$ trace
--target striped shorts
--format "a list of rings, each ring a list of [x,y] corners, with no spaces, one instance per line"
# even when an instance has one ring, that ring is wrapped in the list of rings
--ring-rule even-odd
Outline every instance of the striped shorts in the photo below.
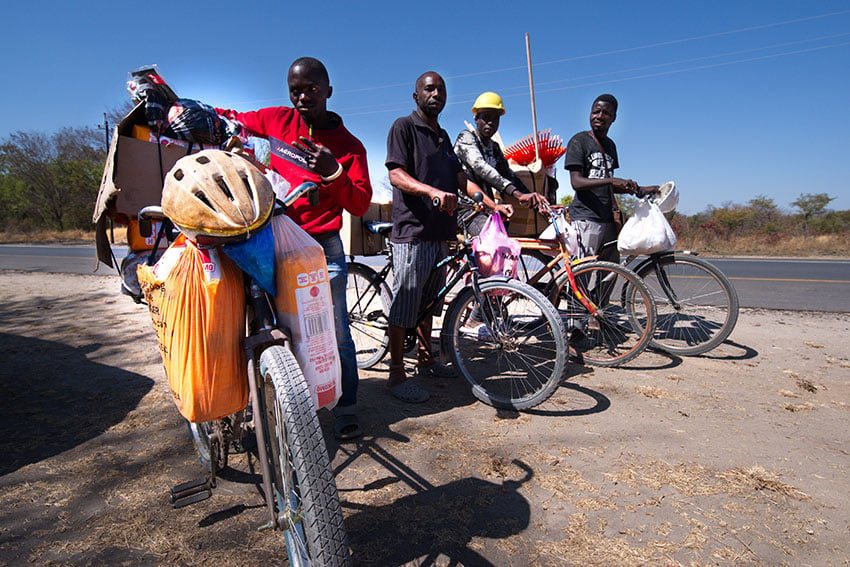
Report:
[[[415,328],[420,310],[435,297],[446,281],[446,271],[445,266],[436,271],[433,266],[448,255],[448,244],[444,241],[419,241],[421,242],[392,243],[393,263],[393,299],[389,315],[389,323],[400,327]],[[431,314],[435,316],[440,315],[442,308],[442,302],[438,302]]]

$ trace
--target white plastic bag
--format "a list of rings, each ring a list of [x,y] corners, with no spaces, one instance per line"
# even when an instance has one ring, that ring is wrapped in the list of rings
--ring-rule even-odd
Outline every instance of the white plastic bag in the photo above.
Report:
[[[295,356],[308,383],[316,408],[335,406],[341,394],[341,368],[335,332],[335,326],[328,271],[323,249],[318,243],[286,215],[277,215],[272,220],[275,244],[275,272],[277,292],[274,301],[279,322],[290,331]]]
[[[571,256],[577,256],[579,251],[578,234],[572,224],[568,223],[563,208],[556,218],[557,228],[561,233],[566,235],[566,240],[568,251]],[[540,240],[552,240],[556,239],[556,233],[554,224],[549,224],[539,236]]]
[[[671,250],[675,247],[676,237],[672,229],[658,206],[642,198],[637,203],[634,215],[626,221],[618,237],[618,250],[623,255],[629,255],[648,254]]]

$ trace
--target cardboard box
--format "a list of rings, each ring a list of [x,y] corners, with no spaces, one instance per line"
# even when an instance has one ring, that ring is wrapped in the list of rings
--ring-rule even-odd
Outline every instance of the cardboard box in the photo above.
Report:
[[[382,236],[369,232],[363,223],[370,220],[390,222],[392,217],[392,203],[370,203],[368,211],[361,217],[355,217],[344,210],[343,215],[343,225],[341,231],[341,238],[347,255],[380,255],[384,249],[384,241]]]
[[[527,207],[523,206],[515,197],[504,195],[503,202],[512,205],[514,209],[514,213],[507,227],[509,236],[536,237],[550,224],[548,218]],[[527,166],[523,166],[509,161],[512,170],[529,190],[541,194],[552,204],[554,197],[554,192],[551,188],[542,164],[539,160]]]
[[[92,220],[96,225],[97,258],[109,266],[113,265],[106,231],[108,216],[134,218],[140,209],[146,206],[160,204],[164,173],[168,172],[177,160],[186,155],[198,151],[197,146],[187,148],[176,145],[163,145],[133,138],[133,126],[145,125],[144,112],[144,103],[140,103],[115,127]]]

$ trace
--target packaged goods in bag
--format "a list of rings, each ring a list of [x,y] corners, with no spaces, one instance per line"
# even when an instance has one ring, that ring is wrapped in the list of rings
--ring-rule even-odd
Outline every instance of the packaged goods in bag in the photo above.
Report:
[[[240,342],[244,334],[245,302],[241,271],[231,260],[214,250],[201,250],[181,235],[153,267],[143,264],[138,267],[139,283],[148,304],[173,398],[181,414],[191,422],[211,421],[235,412],[247,406],[246,358]]]
[[[618,237],[618,249],[621,254],[626,255],[651,254],[657,252],[673,250],[676,244],[676,236],[657,204],[646,199],[639,199],[636,204],[634,216],[630,217],[623,227]]]
[[[275,243],[275,274],[277,293],[274,300],[279,324],[290,332],[293,351],[310,388],[315,408],[335,406],[341,394],[341,369],[335,332],[333,310],[327,267],[322,247],[292,220],[285,215],[277,215],[272,221]]]
[[[516,277],[516,269],[522,246],[508,236],[500,215],[496,213],[492,213],[487,220],[478,237],[473,240],[473,247],[480,275],[485,277],[492,276]]]

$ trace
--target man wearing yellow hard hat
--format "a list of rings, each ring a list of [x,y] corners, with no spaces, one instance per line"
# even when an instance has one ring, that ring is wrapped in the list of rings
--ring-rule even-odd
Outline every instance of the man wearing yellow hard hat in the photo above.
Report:
[[[542,195],[529,191],[510,168],[499,145],[492,139],[498,130],[501,116],[505,114],[502,98],[496,92],[485,92],[478,96],[472,108],[476,127],[475,131],[463,130],[457,137],[454,149],[468,178],[475,182],[492,199],[498,197],[497,192],[514,196],[522,205],[537,207],[545,199]],[[506,217],[510,217],[513,211],[511,206],[499,204],[497,210]],[[485,219],[480,215],[473,222],[480,221],[478,230],[472,229],[471,234],[477,234]]]

